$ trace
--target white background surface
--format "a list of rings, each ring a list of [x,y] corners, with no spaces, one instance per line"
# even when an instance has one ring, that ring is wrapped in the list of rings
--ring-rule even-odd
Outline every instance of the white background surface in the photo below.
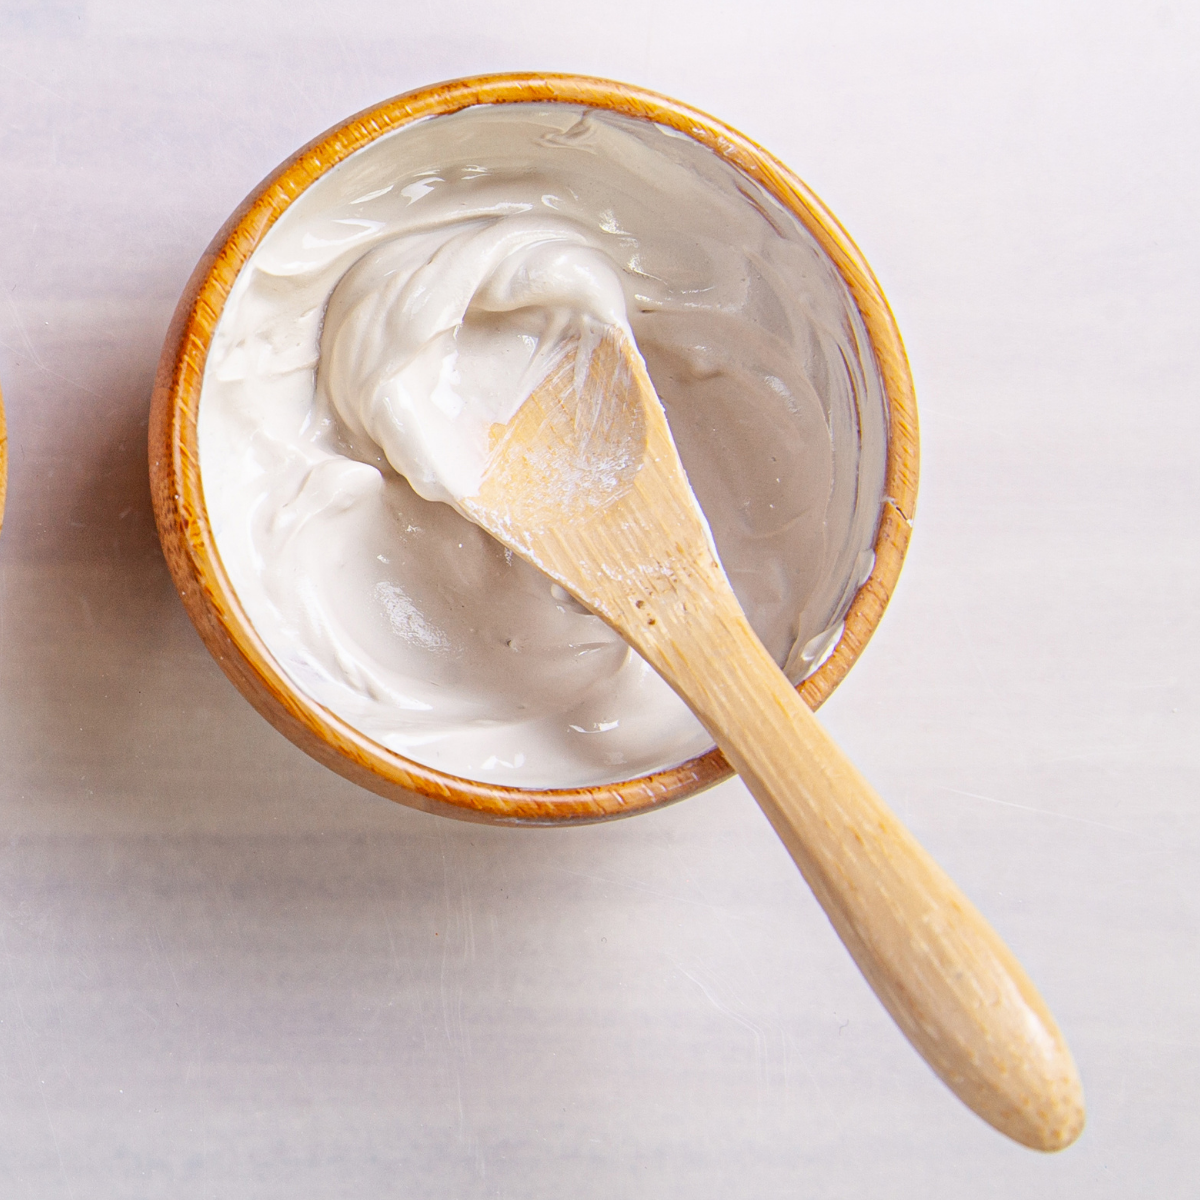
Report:
[[[1197,537],[1198,34],[1196,8],[1182,3],[601,4],[274,0],[155,5],[94,0],[0,0],[0,367],[12,447],[9,507],[0,548],[0,1192],[13,1197],[946,1197],[1193,1197],[1200,1175],[1200,1050]],[[594,72],[662,90],[725,118],[789,162],[839,214],[876,268],[908,342],[922,406],[923,485],[910,559],[881,632],[823,715],[837,738],[1015,948],[1056,1013],[1080,1062],[1091,1122],[1077,1146],[1050,1159],[1005,1142],[952,1099],[889,1023],[740,783],[625,823],[567,831],[479,829],[376,800],[317,766],[272,731],[226,683],[189,625],[163,565],[150,515],[144,441],[152,372],[174,303],[199,253],[243,195],[293,149],[347,114],[410,87],[476,71],[522,68]]]

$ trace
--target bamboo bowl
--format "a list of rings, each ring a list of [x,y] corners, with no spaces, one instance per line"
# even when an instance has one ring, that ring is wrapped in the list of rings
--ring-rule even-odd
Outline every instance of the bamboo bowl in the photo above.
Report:
[[[6,501],[7,479],[7,461],[8,457],[6,424],[2,393],[0,393],[0,529],[2,529]]]
[[[348,779],[383,796],[433,813],[493,823],[549,824],[590,822],[624,816],[676,801],[728,777],[732,771],[718,749],[666,770],[607,785],[561,789],[528,790],[459,778],[415,762],[380,745],[301,692],[283,672],[248,619],[222,566],[205,506],[198,459],[197,417],[206,359],[219,318],[238,273],[281,213],[317,178],[361,147],[417,119],[452,113],[479,103],[549,101],[591,106],[657,122],[690,136],[763,186],[801,221],[840,272],[863,318],[882,379],[887,405],[887,464],[874,548],[874,567],[853,598],[834,652],[798,689],[807,703],[816,709],[844,677],[877,626],[897,580],[910,535],[918,475],[917,417],[910,370],[894,319],[870,267],[838,221],[786,166],[729,126],[673,100],[629,86],[586,77],[532,74],[488,76],[450,82],[402,95],[355,116],[317,138],[272,173],[235,211],[201,258],[179,302],[164,344],[152,401],[149,456],[153,502],[164,553],[186,610],[221,668],[255,708],[296,745]]]

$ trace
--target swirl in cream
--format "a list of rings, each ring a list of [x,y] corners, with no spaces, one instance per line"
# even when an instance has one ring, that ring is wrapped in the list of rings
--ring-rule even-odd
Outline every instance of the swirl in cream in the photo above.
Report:
[[[324,325],[319,384],[352,436],[369,439],[422,498],[453,504],[478,490],[486,460],[490,427],[507,424],[542,375],[541,366],[566,336],[594,336],[595,325],[617,325],[629,333],[622,287],[615,266],[576,224],[560,219],[521,215],[451,224],[430,237],[389,239],[370,250],[344,275],[330,298]]]

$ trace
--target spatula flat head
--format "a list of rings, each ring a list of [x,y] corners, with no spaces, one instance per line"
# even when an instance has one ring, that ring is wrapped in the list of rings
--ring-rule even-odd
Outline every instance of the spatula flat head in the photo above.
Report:
[[[645,457],[647,426],[645,389],[650,386],[643,367],[618,329],[607,329],[594,339],[572,338],[545,377],[508,425],[494,427],[491,455],[479,493],[461,502],[475,520],[511,545],[509,534],[519,529],[536,532],[601,511],[628,493]],[[651,386],[649,399],[658,406]]]

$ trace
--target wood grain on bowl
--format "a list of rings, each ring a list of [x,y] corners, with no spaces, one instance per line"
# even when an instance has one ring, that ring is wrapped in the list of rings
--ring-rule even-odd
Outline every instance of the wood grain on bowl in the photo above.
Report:
[[[731,767],[717,749],[673,768],[607,786],[529,790],[462,779],[413,762],[373,741],[301,692],[286,676],[246,617],[221,563],[205,508],[198,458],[197,416],[206,359],[218,321],[237,275],[277,218],[316,179],[358,149],[412,121],[481,104],[546,101],[588,105],[656,122],[687,134],[758,182],[799,218],[840,272],[863,318],[882,377],[888,405],[887,468],[871,573],[851,602],[836,649],[799,690],[810,707],[816,708],[844,677],[877,626],[899,576],[914,517],[918,469],[917,415],[910,371],[894,317],[866,261],[833,215],[787,167],[734,129],[686,105],[635,87],[586,77],[535,74],[486,76],[451,82],[402,95],[352,117],[311,142],[269,176],[238,208],[202,256],[181,298],[165,342],[152,401],[149,453],[154,508],[165,555],[184,604],[211,652],[236,686],[272,724],[308,753],[356,783],[402,803],[463,819],[511,823],[587,822],[622,816],[680,799],[731,775]]]

